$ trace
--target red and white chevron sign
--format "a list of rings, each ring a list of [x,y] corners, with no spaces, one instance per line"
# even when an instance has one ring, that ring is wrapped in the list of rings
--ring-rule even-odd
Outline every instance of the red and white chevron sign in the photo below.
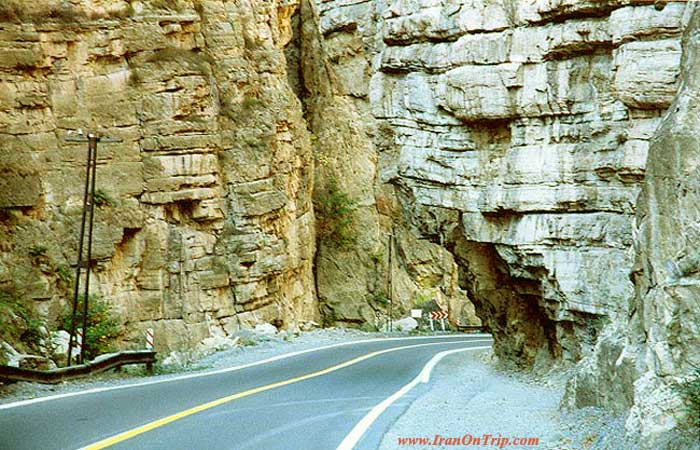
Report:
[[[446,311],[434,311],[430,312],[430,318],[433,319],[446,319],[448,316],[448,312]]]

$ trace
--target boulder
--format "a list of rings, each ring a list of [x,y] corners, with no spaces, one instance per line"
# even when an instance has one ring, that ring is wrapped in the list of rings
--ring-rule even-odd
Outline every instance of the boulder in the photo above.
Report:
[[[410,317],[406,317],[392,322],[393,329],[396,331],[410,331],[416,329],[418,326],[418,322],[414,318]]]
[[[275,335],[278,331],[278,329],[273,325],[269,323],[263,323],[255,326],[254,330],[256,334],[260,334],[270,336]]]

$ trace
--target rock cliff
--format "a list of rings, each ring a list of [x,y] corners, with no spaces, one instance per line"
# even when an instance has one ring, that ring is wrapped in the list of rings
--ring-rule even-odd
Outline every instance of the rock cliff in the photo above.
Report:
[[[700,146],[700,112],[697,102],[700,85],[700,9],[697,5],[688,5],[683,21],[682,58],[679,92],[664,116],[651,141],[646,168],[646,174],[633,225],[634,243],[634,264],[630,270],[636,291],[630,299],[628,317],[609,327],[597,344],[595,354],[580,363],[576,376],[569,383],[569,400],[576,406],[601,405],[618,409],[632,407],[627,422],[627,428],[640,434],[644,442],[664,448],[685,448],[690,444],[673,441],[673,434],[667,433],[682,421],[684,408],[676,386],[684,382],[699,364],[698,343],[699,339],[697,275],[698,271],[698,215],[696,178],[695,174]]]
[[[370,71],[351,78],[340,68],[331,68],[331,58],[344,58],[345,49],[324,46],[310,9],[295,0],[201,1],[118,0],[42,1],[29,10],[18,0],[7,0],[0,8],[0,233],[3,249],[0,264],[1,309],[11,299],[26,299],[54,330],[72,297],[85,172],[86,146],[66,141],[69,132],[82,129],[121,138],[122,144],[100,144],[97,173],[97,215],[91,267],[93,292],[110,304],[126,330],[123,346],[143,346],[143,329],[154,328],[158,350],[187,348],[211,336],[223,336],[265,321],[293,331],[309,322],[358,326],[365,322],[384,327],[390,315],[398,319],[410,306],[431,300],[452,311],[453,320],[480,323],[458,282],[455,259],[443,248],[411,234],[397,217],[398,206],[392,191],[378,182],[374,120],[366,104]],[[322,208],[323,194],[331,182],[350,202],[351,240],[343,249],[321,238],[317,247],[315,207]]]
[[[383,44],[377,55],[370,95],[374,116],[394,130],[395,157],[388,160],[383,174],[400,187],[413,206],[454,211],[453,218],[422,225],[433,229],[433,239],[444,241],[460,261],[465,287],[498,339],[499,354],[529,365],[557,356],[573,362],[589,351],[601,327],[601,318],[624,316],[634,288],[627,275],[631,266],[632,221],[651,136],[678,89],[682,3],[660,5],[613,2],[484,1],[424,2],[388,2],[380,13]]]
[[[695,3],[636,0],[267,0],[138,1],[106,0],[45,1],[30,12],[17,0],[6,0],[0,8],[0,286],[31,300],[45,317],[56,318],[68,300],[80,215],[85,148],[65,141],[69,129],[101,130],[125,142],[100,147],[98,173],[100,196],[92,271],[97,293],[113,304],[130,333],[126,343],[140,341],[143,328],[155,328],[163,349],[185,346],[264,321],[295,330],[306,321],[355,326],[367,322],[377,326],[426,301],[450,309],[452,321],[473,324],[483,321],[494,334],[499,357],[524,367],[548,369],[552,363],[580,363],[568,388],[567,403],[633,409],[627,425],[653,440],[676,424],[678,401],[669,388],[699,362],[696,291],[698,229],[694,173],[698,147],[698,8]],[[325,221],[344,227],[342,241],[324,239]]]
[[[388,137],[393,131],[376,120],[369,105],[373,61],[379,36],[374,26],[357,27],[357,23],[340,25],[341,31],[329,30],[325,23],[328,14],[343,13],[344,9],[333,1],[319,5],[303,0],[300,12],[299,48],[300,56],[300,97],[304,100],[310,127],[314,137],[316,194],[317,205],[329,183],[335,183],[357,203],[352,214],[354,240],[342,248],[319,239],[316,260],[316,281],[321,312],[326,324],[354,324],[368,321],[382,328],[390,314],[395,318],[416,306],[439,307],[450,310],[451,320],[466,325],[481,324],[466,293],[458,284],[458,270],[454,257],[444,248],[411,231],[394,189],[380,173],[383,166],[381,147],[388,144]],[[372,2],[356,3],[348,6],[372,24]]]
[[[154,328],[160,349],[189,346],[210,335],[228,333],[239,326],[265,321],[295,329],[301,320],[318,320],[312,269],[314,250],[314,219],[311,200],[313,174],[311,143],[298,99],[288,84],[283,50],[292,37],[290,19],[298,4],[293,1],[191,2],[165,1],[85,1],[79,2],[42,2],[30,13],[17,1],[3,2],[0,27],[0,168],[2,176],[0,199],[3,253],[0,259],[0,282],[18,281],[13,288],[35,300],[40,311],[55,319],[70,297],[70,264],[74,264],[84,185],[85,146],[64,141],[69,130],[98,130],[123,140],[123,144],[99,145],[96,185],[103,201],[97,210],[92,270],[96,293],[109,302],[130,331],[129,339],[141,344],[143,328]]]
[[[621,0],[589,1],[459,0],[317,1],[313,5],[324,44],[337,50],[327,58],[338,77],[344,79],[348,91],[374,118],[379,182],[393,186],[405,220],[412,232],[449,250],[459,265],[459,282],[494,335],[496,350],[503,360],[546,370],[551,361],[580,362],[566,400],[578,406],[602,405],[622,411],[634,405],[628,421],[629,430],[640,431],[650,445],[655,445],[662,432],[674,427],[679,405],[670,388],[687,371],[696,356],[689,350],[697,339],[692,279],[695,273],[693,183],[697,144],[693,130],[695,118],[694,49],[696,34],[689,19],[694,3]],[[357,80],[370,78],[368,92]]]

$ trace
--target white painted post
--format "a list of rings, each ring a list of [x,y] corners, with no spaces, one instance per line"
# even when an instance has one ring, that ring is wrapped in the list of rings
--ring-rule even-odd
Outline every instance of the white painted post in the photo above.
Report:
[[[434,323],[432,317],[430,319],[430,325],[431,331],[435,331],[434,327]]]
[[[75,340],[75,347],[74,351],[76,356],[81,354],[83,350],[83,329],[78,327],[75,331],[75,335],[73,339]],[[73,353],[72,350],[69,356],[68,354],[68,365],[70,366],[73,359]]]
[[[146,330],[146,348],[151,351],[153,351],[154,347],[154,331],[151,327]]]
[[[440,319],[440,320],[442,331],[445,332],[445,323],[443,318]]]

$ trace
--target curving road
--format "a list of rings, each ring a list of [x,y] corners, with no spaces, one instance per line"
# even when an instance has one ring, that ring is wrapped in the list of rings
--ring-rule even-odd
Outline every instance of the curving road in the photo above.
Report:
[[[194,450],[203,449],[236,450],[375,450],[390,425],[425,388],[430,369],[447,351],[467,351],[492,345],[488,335],[450,335],[452,336],[381,339],[334,345],[238,367],[86,393],[64,395],[0,406],[0,450],[53,450],[95,449]]]

